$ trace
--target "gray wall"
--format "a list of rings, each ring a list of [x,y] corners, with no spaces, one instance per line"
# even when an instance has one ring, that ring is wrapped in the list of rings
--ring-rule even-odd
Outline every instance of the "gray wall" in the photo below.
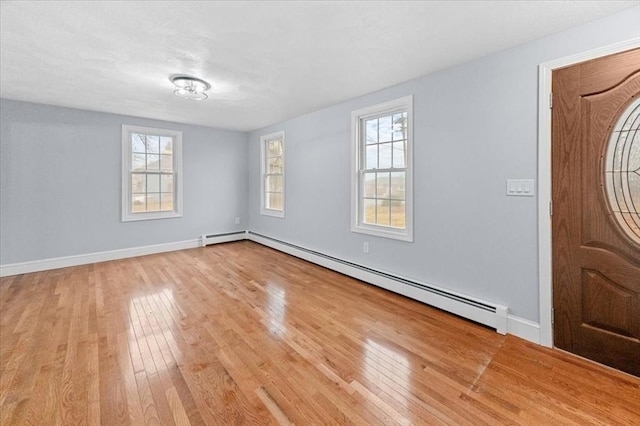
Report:
[[[219,233],[245,229],[247,206],[247,134],[243,133],[123,116],[5,100],[0,101],[0,264],[7,264],[194,239],[205,233]],[[121,223],[121,128],[122,123],[183,131],[183,217],[167,219]],[[241,225],[235,225],[235,216],[241,216]]]
[[[203,233],[218,233],[248,229],[334,256],[508,306],[515,315],[538,321],[538,295],[537,198],[505,197],[506,178],[537,178],[537,64],[640,35],[640,8],[636,8],[552,36],[256,131],[249,134],[129,117],[4,100],[0,104],[0,265],[192,239]],[[410,94],[414,94],[415,242],[409,243],[350,233],[350,111]],[[180,130],[184,136],[184,214],[183,218],[124,223],[120,222],[121,128],[122,123]],[[259,136],[278,130],[286,130],[287,192],[285,219],[259,215]],[[362,253],[362,242],[370,243],[370,253]],[[235,225],[234,217],[241,216],[241,224]]]
[[[249,136],[249,228],[254,231],[334,256],[508,306],[513,314],[537,322],[539,317],[538,290],[537,198],[505,196],[506,178],[537,178],[537,136],[538,64],[635,37],[640,36],[640,7],[616,15],[505,51],[253,132]],[[415,242],[409,243],[350,233],[350,111],[403,96],[414,94],[414,198]],[[259,215],[259,136],[278,130],[286,131],[286,218],[281,219]],[[362,253],[362,243],[369,241],[370,253]]]

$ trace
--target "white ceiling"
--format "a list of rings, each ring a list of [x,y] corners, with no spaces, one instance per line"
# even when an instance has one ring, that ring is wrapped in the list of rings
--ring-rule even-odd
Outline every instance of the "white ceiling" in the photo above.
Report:
[[[28,2],[3,0],[0,7],[0,95],[5,98],[238,130],[252,130],[290,118],[541,37],[640,4],[640,1],[329,1],[305,2],[229,1],[223,2],[181,1],[84,1]],[[187,101],[174,96],[168,77],[173,74],[190,74],[213,84],[207,101]]]

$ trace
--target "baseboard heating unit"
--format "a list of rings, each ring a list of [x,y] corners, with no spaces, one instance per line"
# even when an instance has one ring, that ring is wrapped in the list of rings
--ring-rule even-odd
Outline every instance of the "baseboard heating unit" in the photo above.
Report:
[[[249,240],[308,261],[346,275],[460,316],[495,329],[500,334],[510,333],[539,344],[539,325],[531,321],[510,315],[506,306],[498,305],[439,287],[348,261],[251,231],[234,231],[234,232],[215,234],[203,234],[198,238],[182,241],[62,257],[38,260],[4,265],[0,265],[0,276],[7,276],[99,262],[193,248],[234,241]]]
[[[247,231],[245,238],[258,243],[319,265],[410,298],[482,324],[495,329],[499,334],[506,334],[508,330],[508,307],[491,303],[453,292],[428,284],[409,279],[344,260],[251,231]]]
[[[201,235],[199,240],[201,248],[202,247],[213,244],[242,240],[246,239],[246,231],[238,231],[234,232],[208,235],[206,234]]]

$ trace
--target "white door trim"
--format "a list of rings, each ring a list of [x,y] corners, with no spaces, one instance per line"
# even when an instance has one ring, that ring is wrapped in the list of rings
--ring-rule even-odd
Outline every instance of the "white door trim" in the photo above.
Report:
[[[640,36],[629,40],[543,63],[539,65],[538,128],[538,245],[539,279],[540,333],[540,344],[547,347],[553,347],[552,311],[553,305],[552,280],[552,234],[550,210],[551,196],[551,111],[550,107],[552,70],[601,57],[640,47]]]

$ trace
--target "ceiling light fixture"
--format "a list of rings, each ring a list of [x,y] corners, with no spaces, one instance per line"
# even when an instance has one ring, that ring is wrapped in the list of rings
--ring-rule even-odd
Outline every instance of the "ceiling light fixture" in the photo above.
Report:
[[[183,75],[174,75],[169,77],[169,80],[175,85],[174,94],[185,99],[194,100],[204,100],[208,98],[206,91],[211,88],[211,85],[204,80],[189,76]]]

